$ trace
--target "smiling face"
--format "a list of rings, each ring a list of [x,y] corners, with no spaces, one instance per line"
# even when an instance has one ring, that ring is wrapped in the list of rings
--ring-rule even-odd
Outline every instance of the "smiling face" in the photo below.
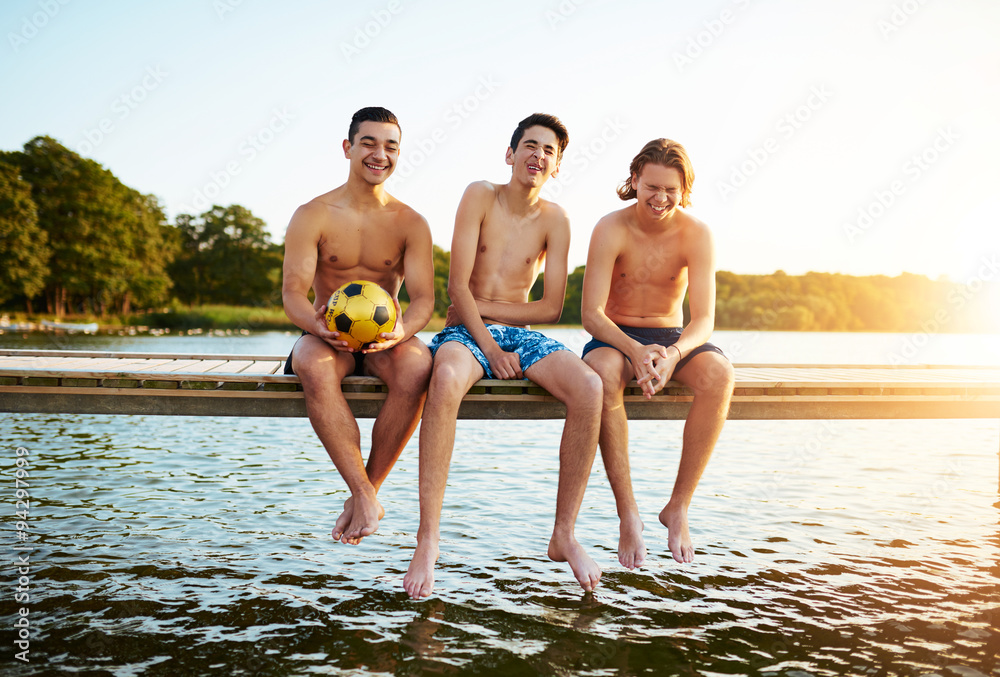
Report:
[[[513,167],[513,178],[533,186],[541,186],[548,178],[556,176],[559,170],[560,158],[558,137],[551,129],[541,126],[532,126],[525,131],[516,149],[507,148],[506,162]]]
[[[351,162],[351,173],[356,175],[371,185],[377,185],[383,183],[393,171],[398,159],[400,136],[400,129],[396,124],[370,121],[361,122],[353,140],[344,140],[343,145],[345,155]]]
[[[661,219],[671,215],[681,202],[683,183],[683,178],[680,171],[676,168],[653,163],[649,163],[642,167],[640,175],[632,175],[632,187],[636,190],[637,207],[643,214],[655,220]]]

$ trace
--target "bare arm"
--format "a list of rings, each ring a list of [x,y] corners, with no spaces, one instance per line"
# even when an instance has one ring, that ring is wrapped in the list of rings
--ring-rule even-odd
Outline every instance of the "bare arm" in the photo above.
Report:
[[[643,345],[626,335],[605,313],[613,279],[614,265],[622,250],[622,238],[626,236],[621,227],[614,222],[614,215],[609,215],[600,221],[592,233],[582,291],[582,319],[584,327],[594,338],[614,346],[630,359],[637,380],[641,381],[646,397],[650,398],[656,390],[650,381],[659,377],[654,365],[654,359],[667,357],[667,350],[661,345]]]
[[[523,374],[516,353],[506,353],[501,350],[485,326],[469,284],[475,261],[481,225],[490,206],[495,198],[495,189],[487,182],[476,182],[467,188],[461,200],[457,211],[451,251],[448,291],[456,314],[487,358],[495,375],[501,378],[521,378]]]
[[[372,344],[362,352],[376,352],[388,349],[399,343],[406,341],[424,328],[432,315],[434,306],[434,281],[431,233],[426,220],[412,211],[410,222],[406,224],[407,232],[403,262],[405,281],[410,303],[402,317],[397,316],[397,322],[392,332],[382,332],[383,342]]]
[[[706,342],[714,329],[715,293],[715,278],[714,245],[710,232],[704,225],[698,224],[689,231],[682,246],[687,251],[688,285],[688,294],[691,319],[676,342],[667,353],[666,358],[655,357],[652,365],[657,375],[650,374],[636,380],[645,389],[654,379],[658,381],[657,391],[670,379],[680,360],[692,350]]]
[[[282,299],[285,312],[295,325],[306,331],[323,339],[339,350],[348,350],[346,341],[339,341],[339,332],[330,332],[323,317],[325,306],[316,309],[307,297],[316,274],[317,256],[321,219],[323,218],[322,207],[308,204],[297,208],[286,231],[283,270]]]
[[[522,326],[537,323],[552,323],[558,321],[562,313],[567,285],[568,267],[568,255],[570,240],[570,228],[568,218],[561,209],[555,208],[557,212],[546,242],[546,254],[543,298],[537,301],[522,303],[509,303],[481,300],[477,300],[477,306],[482,317],[509,324]]]
[[[700,223],[698,228],[692,230],[689,235],[688,258],[688,291],[691,319],[683,331],[676,345],[682,356],[686,355],[692,350],[708,341],[714,329],[716,296],[714,243],[710,231]]]

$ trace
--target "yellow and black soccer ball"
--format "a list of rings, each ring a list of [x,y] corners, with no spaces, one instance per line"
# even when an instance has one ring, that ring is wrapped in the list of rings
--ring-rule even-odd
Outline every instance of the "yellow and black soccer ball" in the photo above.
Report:
[[[340,333],[340,340],[346,340],[350,347],[356,350],[362,349],[370,343],[381,342],[380,333],[393,331],[396,320],[396,311],[393,299],[382,287],[372,282],[363,280],[355,280],[342,285],[330,296],[325,317],[329,329]]]

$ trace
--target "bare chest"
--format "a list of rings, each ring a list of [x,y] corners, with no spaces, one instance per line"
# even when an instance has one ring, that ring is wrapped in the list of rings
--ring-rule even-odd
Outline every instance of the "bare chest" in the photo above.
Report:
[[[682,251],[678,238],[664,238],[643,238],[633,240],[617,259],[614,268],[614,281],[626,281],[631,284],[647,285],[663,289],[687,285],[687,260]]]
[[[521,274],[534,276],[545,257],[547,237],[543,227],[539,223],[527,221],[522,222],[499,218],[486,218],[481,226],[476,255],[475,269],[487,273],[494,274],[517,275]]]
[[[404,247],[402,238],[394,230],[377,220],[366,223],[353,221],[345,223],[333,224],[324,230],[317,249],[318,267],[333,270],[348,270],[360,267],[374,271],[389,271],[402,265]]]

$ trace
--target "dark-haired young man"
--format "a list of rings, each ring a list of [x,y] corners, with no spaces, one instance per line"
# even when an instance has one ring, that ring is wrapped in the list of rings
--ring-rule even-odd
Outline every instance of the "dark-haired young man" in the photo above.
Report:
[[[375,495],[418,424],[433,360],[427,347],[414,335],[428,323],[434,304],[431,230],[424,218],[386,192],[383,184],[396,166],[402,133],[394,115],[384,108],[370,107],[355,112],[342,150],[350,162],[348,179],[344,184],[297,208],[286,231],[282,294],[285,313],[304,332],[293,347],[284,372],[297,374],[302,381],[308,415],[315,431],[352,493],[332,531],[333,539],[353,545],[375,531],[384,512]],[[344,283],[360,279],[376,282],[396,298],[405,276],[410,302],[405,314],[399,313],[394,331],[380,335],[386,340],[355,353],[323,319],[330,294]],[[341,380],[350,374],[379,376],[388,386],[388,394],[373,426],[371,451],[366,466],[361,459],[359,428],[341,391]],[[307,298],[312,288],[315,300]]]
[[[520,122],[506,152],[506,163],[512,167],[511,180],[503,185],[482,181],[469,185],[458,207],[451,251],[449,292],[453,305],[446,328],[433,339],[434,365],[421,427],[419,470],[420,521],[415,552],[404,579],[404,588],[413,599],[431,595],[434,582],[434,568],[439,552],[441,510],[455,436],[457,414],[462,398],[479,378],[528,378],[542,386],[568,407],[560,448],[560,465],[555,524],[547,553],[552,560],[567,561],[584,590],[593,590],[600,578],[600,569],[575,539],[574,526],[596,452],[601,406],[601,381],[595,373],[563,345],[526,327],[532,323],[555,322],[561,314],[566,287],[570,225],[562,208],[538,197],[546,180],[558,173],[562,153],[568,142],[567,130],[556,117],[537,113]],[[527,295],[543,263],[545,270],[543,299],[529,302]]]
[[[714,328],[715,290],[714,247],[709,227],[683,210],[688,204],[695,172],[682,145],[664,138],[649,142],[632,161],[629,176],[618,191],[620,199],[637,201],[600,219],[592,234],[582,294],[582,318],[585,329],[594,337],[583,349],[584,361],[600,374],[604,383],[604,402],[600,438],[601,453],[620,517],[619,562],[630,569],[641,565],[646,555],[641,521],[631,485],[628,456],[628,428],[623,402],[623,389],[632,378],[637,379],[648,399],[672,378],[694,389],[694,398],[684,429],[681,461],[671,497],[659,515],[660,522],[669,529],[668,546],[677,562],[692,562],[694,551],[688,528],[687,510],[726,418],[733,389],[733,368],[718,348],[707,342]],[[690,321],[684,328],[682,305],[686,291],[689,295]]]

